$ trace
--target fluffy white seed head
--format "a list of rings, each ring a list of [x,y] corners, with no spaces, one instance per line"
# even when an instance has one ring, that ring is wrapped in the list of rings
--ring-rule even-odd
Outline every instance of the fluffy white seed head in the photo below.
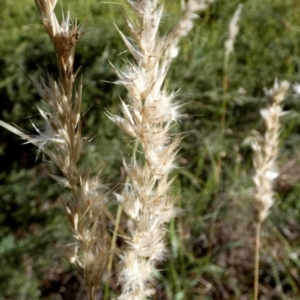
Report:
[[[266,96],[268,97],[269,103],[268,107],[261,110],[261,115],[265,123],[266,130],[264,137],[257,135],[252,142],[252,147],[254,151],[254,161],[253,161],[256,172],[253,179],[256,186],[256,191],[255,196],[256,202],[257,218],[258,222],[263,222],[269,214],[274,201],[273,183],[279,174],[277,168],[276,160],[278,153],[278,148],[280,129],[280,118],[283,114],[281,103],[285,98],[288,89],[291,84],[287,81],[279,82],[276,80],[272,89],[266,91]]]
[[[225,45],[225,56],[226,54],[227,58],[234,49],[234,43],[239,31],[238,21],[239,21],[243,6],[243,4],[239,4],[230,22],[229,27],[229,34],[228,38],[225,42],[224,47]]]

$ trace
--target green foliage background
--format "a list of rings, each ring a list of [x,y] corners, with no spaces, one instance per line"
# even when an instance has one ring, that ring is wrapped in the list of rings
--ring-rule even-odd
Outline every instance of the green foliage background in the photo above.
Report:
[[[191,116],[181,121],[176,129],[186,133],[180,154],[174,190],[178,197],[176,205],[182,212],[170,225],[168,236],[170,256],[157,276],[157,299],[251,299],[253,275],[254,243],[253,195],[251,150],[242,143],[252,130],[263,130],[258,110],[266,105],[263,88],[272,86],[275,77],[300,83],[300,20],[299,16],[300,4],[299,0],[245,0],[240,22],[240,31],[235,44],[235,52],[230,56],[227,89],[223,88],[224,70],[224,42],[228,36],[228,25],[239,1],[218,0],[196,21],[194,31],[183,41],[180,54],[171,68],[166,85],[169,90],[180,90],[178,97],[185,105],[183,111]],[[64,245],[71,241],[71,234],[60,205],[60,198],[66,193],[46,175],[52,168],[32,145],[23,145],[19,138],[0,128],[0,299],[67,299],[84,298],[79,276],[64,258]],[[123,59],[129,56],[112,22],[126,32],[121,12],[127,10],[126,1],[105,3],[93,0],[68,0],[58,4],[57,11],[69,8],[72,16],[80,22],[87,20],[86,32],[79,41],[76,57],[78,66],[82,66],[84,87],[83,116],[83,135],[93,138],[86,148],[82,164],[97,174],[101,170],[106,181],[112,187],[124,180],[120,153],[130,151],[128,140],[105,116],[105,109],[114,112],[119,110],[119,96],[126,97],[126,91],[112,83],[117,79],[108,61],[112,61],[118,67],[122,67]],[[300,280],[299,187],[300,170],[299,157],[299,99],[291,95],[286,102],[286,109],[291,113],[283,118],[282,143],[279,163],[282,171],[288,173],[277,185],[276,204],[268,221],[264,224],[262,244],[261,293],[265,299],[299,299]],[[40,69],[57,75],[54,51],[41,23],[32,0],[13,1],[1,0],[0,5],[0,119],[33,132],[30,120],[39,124],[36,105],[43,105],[25,75],[36,77]],[[180,1],[165,1],[165,14],[162,26],[162,34],[174,25],[180,13]],[[221,128],[222,102],[227,100],[226,126],[223,134]],[[115,279],[111,281],[112,292],[118,291]],[[117,207],[112,198],[112,211]],[[121,225],[127,226],[125,217]]]

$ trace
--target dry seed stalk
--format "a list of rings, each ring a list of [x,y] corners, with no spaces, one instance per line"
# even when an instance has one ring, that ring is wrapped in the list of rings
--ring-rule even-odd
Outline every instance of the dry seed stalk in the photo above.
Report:
[[[59,71],[59,78],[55,81],[49,74],[39,80],[31,80],[39,95],[48,106],[47,110],[38,109],[44,121],[44,128],[40,129],[33,125],[37,132],[36,135],[29,136],[16,128],[3,122],[0,124],[39,148],[39,152],[45,153],[57,167],[62,176],[49,175],[65,188],[69,188],[72,192],[72,196],[64,205],[65,211],[72,228],[75,242],[68,247],[71,262],[76,264],[83,274],[89,295],[89,299],[95,299],[95,293],[100,284],[110,250],[110,238],[106,230],[106,222],[105,211],[106,207],[105,186],[95,177],[91,177],[88,171],[81,171],[77,165],[85,142],[81,136],[81,119],[80,114],[82,95],[82,83],[80,79],[76,92],[73,88],[78,71],[74,72],[74,55],[77,42],[82,33],[83,26],[79,26],[71,21],[68,13],[60,25],[54,11],[57,0],[35,0],[37,8],[47,32],[55,48]]]
[[[261,115],[265,123],[266,129],[264,137],[257,135],[251,144],[254,151],[254,165],[256,172],[254,177],[254,181],[256,188],[255,198],[256,202],[257,221],[256,234],[255,269],[254,290],[254,299],[258,300],[259,266],[259,251],[261,226],[263,222],[267,217],[274,202],[273,184],[278,175],[276,160],[278,155],[280,128],[280,117],[285,114],[282,109],[281,103],[284,99],[290,84],[287,80],[280,83],[275,81],[273,88],[265,91],[270,105],[266,108],[261,110]]]
[[[47,127],[53,134],[59,138],[59,142],[50,139],[51,143],[42,145],[42,149],[51,147],[51,144],[55,144],[55,151],[49,150],[53,161],[62,172],[63,177],[51,176],[64,186],[72,190],[73,197],[65,206],[65,210],[73,230],[75,241],[72,251],[71,262],[75,263],[83,273],[86,283],[90,299],[94,299],[96,291],[100,285],[103,273],[106,265],[110,247],[109,236],[106,230],[105,219],[105,188],[98,178],[91,178],[88,171],[83,172],[78,169],[77,165],[84,142],[81,136],[81,128],[80,113],[82,94],[82,84],[80,80],[78,90],[73,94],[73,87],[77,72],[74,73],[74,57],[76,44],[82,32],[82,27],[78,27],[76,22],[72,24],[69,13],[60,26],[54,12],[56,1],[49,1],[36,0],[37,7],[45,27],[55,47],[60,74],[58,83],[48,76],[47,84],[44,79],[41,83],[33,82],[41,97],[52,108],[51,112],[41,112],[46,122]]]
[[[207,8],[207,1],[200,1],[192,0],[188,2],[181,18],[174,30],[168,37],[158,38],[158,30],[163,10],[158,0],[129,0],[137,19],[135,23],[126,18],[126,22],[134,44],[117,28],[123,40],[136,62],[128,62],[124,71],[115,70],[119,77],[119,84],[123,84],[129,92],[128,102],[121,100],[121,108],[123,116],[109,114],[110,119],[126,133],[136,140],[142,147],[141,153],[135,153],[130,161],[122,160],[130,182],[125,185],[122,194],[118,194],[117,198],[128,216],[135,220],[135,228],[128,242],[129,247],[122,257],[124,267],[119,277],[119,281],[122,286],[122,294],[118,299],[127,300],[138,300],[147,298],[154,294],[152,273],[154,272],[156,263],[164,259],[166,252],[164,240],[165,230],[165,224],[176,214],[173,205],[174,200],[170,193],[170,187],[173,181],[169,177],[171,171],[176,167],[175,160],[181,139],[180,135],[171,135],[170,130],[174,123],[182,116],[178,110],[182,106],[174,101],[175,93],[169,95],[163,86],[164,81],[172,60],[178,53],[177,48],[180,38],[188,33],[192,26],[196,11]],[[138,163],[141,155],[143,163]]]

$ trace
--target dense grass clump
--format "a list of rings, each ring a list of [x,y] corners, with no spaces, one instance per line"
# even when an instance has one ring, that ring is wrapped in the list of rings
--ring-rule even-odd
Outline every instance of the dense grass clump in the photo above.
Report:
[[[300,82],[299,19],[300,2],[292,0],[244,1],[238,22],[239,30],[234,42],[234,49],[227,58],[224,44],[229,36],[229,25],[240,1],[219,1],[214,3],[195,20],[194,28],[181,45],[179,54],[173,62],[164,85],[167,91],[179,91],[177,97],[184,105],[180,112],[190,115],[171,128],[171,134],[184,133],[178,160],[180,166],[171,172],[175,177],[171,191],[176,198],[175,207],[178,211],[177,217],[170,222],[166,231],[169,253],[156,276],[154,299],[251,299],[253,294],[255,235],[255,212],[253,208],[255,190],[253,182],[252,150],[246,143],[253,130],[263,131],[264,125],[259,114],[260,109],[267,106],[263,90],[272,86],[275,78],[296,82]],[[64,259],[69,250],[65,246],[73,243],[61,200],[68,201],[69,194],[47,175],[58,171],[46,162],[46,157],[28,144],[22,145],[19,138],[0,127],[0,299],[85,299],[85,285],[79,272]],[[123,11],[134,17],[128,10],[126,0],[115,3],[103,3],[93,0],[75,0],[58,4],[55,13],[61,16],[61,9],[70,9],[71,15],[86,24],[77,46],[74,69],[82,66],[83,81],[82,108],[82,133],[88,140],[78,164],[81,169],[89,170],[92,175],[100,174],[109,190],[120,193],[126,176],[120,152],[128,159],[134,148],[131,140],[122,133],[105,114],[117,115],[120,111],[120,98],[125,99],[128,92],[122,86],[111,84],[119,79],[109,61],[118,69],[123,70],[127,60],[133,61],[113,23],[128,37],[129,33],[121,16]],[[299,272],[300,264],[300,207],[298,199],[300,171],[299,141],[300,137],[299,99],[290,91],[285,101],[284,110],[290,113],[282,117],[280,148],[277,161],[279,175],[274,184],[275,194],[272,212],[264,223],[261,234],[259,288],[261,299],[298,299],[300,284]],[[0,31],[0,86],[1,100],[0,119],[30,132],[34,132],[30,120],[39,128],[43,124],[36,106],[46,109],[27,77],[38,78],[40,69],[56,78],[59,74],[54,53],[35,8],[34,1],[25,0],[18,2],[3,0],[0,4],[2,19]],[[181,14],[181,1],[167,1],[161,23],[160,33],[170,32]],[[121,270],[115,255],[116,265],[106,286],[101,284],[96,299],[111,299],[120,293],[117,275]],[[107,232],[113,234],[119,203],[111,196],[107,204],[111,213],[107,213]],[[121,238],[133,229],[132,224],[124,214],[119,219],[121,231],[116,239],[116,255],[125,243]],[[143,163],[143,157],[136,159]]]

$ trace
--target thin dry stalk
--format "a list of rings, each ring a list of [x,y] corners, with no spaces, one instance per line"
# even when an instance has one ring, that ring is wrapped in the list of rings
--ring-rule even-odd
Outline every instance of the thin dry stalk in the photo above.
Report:
[[[106,189],[97,177],[91,177],[88,171],[81,171],[78,166],[81,152],[86,141],[81,136],[81,118],[80,113],[82,97],[82,83],[79,79],[78,88],[74,91],[75,80],[79,70],[74,71],[74,55],[77,42],[83,32],[83,26],[78,26],[76,21],[72,22],[68,13],[59,24],[54,11],[57,0],[35,0],[37,8],[46,30],[54,46],[59,70],[59,78],[55,81],[51,75],[45,75],[39,80],[31,80],[38,93],[47,106],[45,110],[38,108],[40,114],[44,121],[44,128],[38,128],[32,123],[37,133],[33,135],[29,135],[8,124],[4,124],[6,128],[38,147],[39,151],[47,155],[56,166],[60,174],[49,175],[65,188],[71,189],[72,195],[64,204],[65,211],[72,228],[75,242],[67,247],[71,262],[76,264],[84,276],[90,300],[95,299],[95,293],[100,284],[110,251],[110,238],[106,229],[106,218],[104,214],[106,203]]]
[[[274,197],[273,184],[278,175],[276,160],[278,155],[280,128],[280,117],[285,114],[282,109],[281,103],[284,99],[290,84],[287,80],[280,83],[275,81],[273,88],[265,91],[270,105],[266,108],[261,110],[261,115],[265,123],[266,129],[264,137],[261,137],[258,133],[252,142],[252,147],[254,151],[254,165],[256,172],[254,177],[254,181],[256,188],[255,198],[256,202],[257,221],[256,236],[255,265],[254,292],[254,300],[258,300],[259,270],[259,260],[260,238],[261,227],[263,222],[267,217],[274,202]]]
[[[127,239],[129,247],[121,258],[124,266],[119,278],[122,288],[122,293],[118,300],[138,300],[150,297],[155,293],[153,286],[153,274],[156,264],[164,259],[166,253],[164,237],[166,231],[165,224],[176,214],[173,205],[174,200],[170,193],[170,189],[173,179],[169,179],[170,172],[176,167],[175,160],[181,139],[180,135],[172,135],[170,131],[174,123],[182,116],[179,112],[180,104],[173,101],[176,93],[168,94],[163,86],[164,81],[172,60],[178,53],[178,44],[181,37],[187,34],[192,27],[196,11],[207,8],[207,1],[198,1],[192,0],[188,2],[181,18],[174,30],[168,37],[158,38],[158,30],[163,10],[158,0],[128,0],[136,15],[136,21],[132,22],[129,18],[125,18],[133,43],[117,28],[123,40],[136,62],[127,62],[125,70],[121,71],[116,70],[119,77],[119,84],[123,84],[129,92],[128,102],[121,100],[122,117],[115,115],[109,114],[110,119],[126,133],[137,141],[141,146],[130,161],[122,160],[130,182],[125,184],[122,194],[118,194],[117,198],[122,206],[125,213],[135,221],[135,229],[131,233],[132,237]]]

